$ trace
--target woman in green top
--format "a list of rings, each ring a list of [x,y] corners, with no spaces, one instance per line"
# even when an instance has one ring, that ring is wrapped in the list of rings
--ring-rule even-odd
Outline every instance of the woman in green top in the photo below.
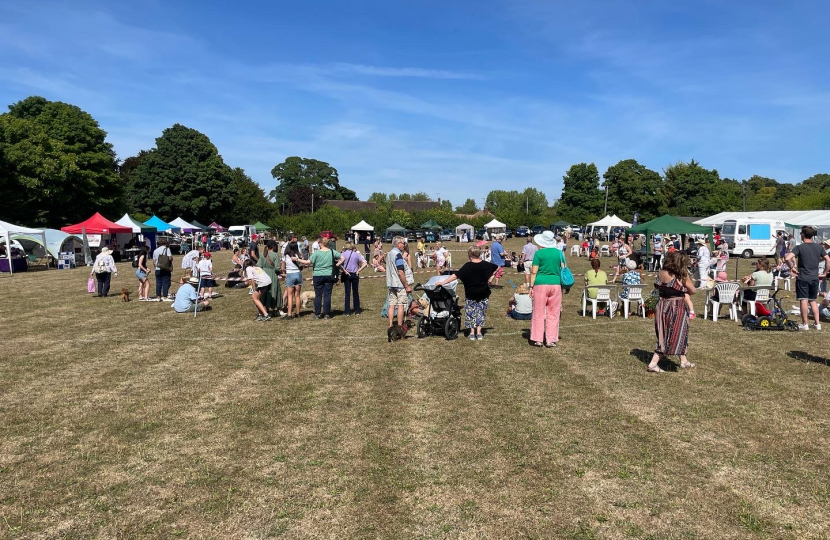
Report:
[[[340,271],[336,266],[336,262],[342,255],[338,252],[329,248],[329,238],[324,237],[319,240],[320,249],[312,254],[309,260],[313,268],[313,284],[315,292],[314,305],[315,319],[330,319],[332,289],[336,279],[335,271]]]
[[[273,315],[277,315],[277,313],[282,307],[283,300],[281,286],[278,277],[278,272],[280,268],[280,258],[277,243],[273,240],[269,240],[265,245],[263,254],[258,260],[256,265],[264,271],[271,279],[271,285],[261,300],[264,307]]]
[[[533,301],[533,312],[530,337],[531,344],[540,348],[544,344],[548,347],[555,347],[559,339],[559,323],[561,310],[562,292],[560,273],[565,262],[564,255],[556,246],[556,238],[553,232],[547,231],[534,236],[534,241],[540,248],[533,257],[530,281],[531,288],[530,295]]]

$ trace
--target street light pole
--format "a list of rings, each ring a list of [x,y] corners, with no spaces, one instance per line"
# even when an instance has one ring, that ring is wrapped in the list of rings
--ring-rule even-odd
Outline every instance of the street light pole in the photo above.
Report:
[[[313,186],[311,189],[311,212],[313,215],[314,211],[314,201]]]
[[[609,192],[607,179],[604,183],[605,187],[605,195],[604,214],[608,215],[607,214],[608,194]]]

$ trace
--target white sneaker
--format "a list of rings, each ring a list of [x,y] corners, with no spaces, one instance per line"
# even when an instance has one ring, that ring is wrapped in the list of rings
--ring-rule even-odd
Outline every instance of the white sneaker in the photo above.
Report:
[[[815,330],[821,330],[821,324],[819,323],[820,324],[815,324],[814,327]]]
[[[800,331],[808,331],[809,329],[809,325],[799,324],[798,327]]]
[[[166,302],[174,302],[174,299],[172,299],[168,297],[169,298],[164,298],[163,301]]]

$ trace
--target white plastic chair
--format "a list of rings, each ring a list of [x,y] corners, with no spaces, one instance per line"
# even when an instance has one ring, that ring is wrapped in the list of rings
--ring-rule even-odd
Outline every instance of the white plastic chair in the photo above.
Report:
[[[767,303],[770,299],[770,289],[756,289],[756,297],[754,301],[746,301],[749,307],[749,313],[754,316],[756,315],[756,302]]]
[[[597,286],[587,286],[583,291],[583,317],[587,316],[587,302],[591,301],[593,314],[593,319],[596,319],[597,312],[599,303],[605,303],[608,309],[609,309],[610,317],[613,318],[613,313],[610,309],[612,305],[611,296],[612,287],[599,285]],[[588,298],[588,289],[597,289],[597,298]]]
[[[580,249],[579,245],[576,245],[576,244],[572,246],[570,250],[570,254],[573,255],[580,256]]]
[[[735,301],[735,295],[739,288],[739,283],[720,283],[716,284],[715,288],[718,292],[718,301],[714,300],[712,295],[707,296],[704,319],[708,318],[709,303],[711,303],[713,308],[713,321],[717,322],[721,305],[728,305],[731,320],[738,321],[737,308]]]
[[[638,311],[641,311],[641,315],[645,318],[645,308],[643,296],[643,285],[628,285],[623,287],[628,290],[627,298],[620,297],[619,299],[623,304],[623,308],[624,318],[627,319],[629,314],[629,304],[635,301],[638,305]]]
[[[602,245],[599,253],[600,257],[603,256],[610,256],[611,254],[610,249],[608,245]]]
[[[791,290],[791,282],[792,278],[790,277],[776,277],[775,280],[775,290],[779,290],[779,281],[784,281],[784,290],[789,291]]]

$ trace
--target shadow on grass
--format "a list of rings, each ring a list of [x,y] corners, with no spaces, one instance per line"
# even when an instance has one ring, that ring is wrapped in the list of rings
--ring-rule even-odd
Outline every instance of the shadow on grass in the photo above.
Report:
[[[806,363],[816,363],[825,365],[830,367],[830,359],[818,356],[802,351],[791,351],[786,354],[791,358]]]
[[[640,349],[631,349],[630,354],[647,366],[650,362],[653,355],[653,351],[648,351]],[[658,366],[662,369],[666,371],[676,372],[678,369],[678,365],[664,357],[658,362]]]

